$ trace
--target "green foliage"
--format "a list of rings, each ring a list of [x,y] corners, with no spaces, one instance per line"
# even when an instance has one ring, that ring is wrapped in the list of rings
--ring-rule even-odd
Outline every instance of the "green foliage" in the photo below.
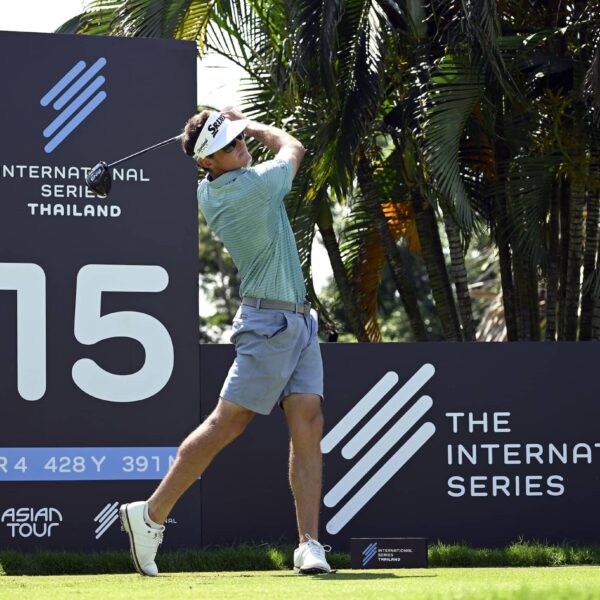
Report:
[[[474,548],[464,544],[446,544],[438,542],[429,546],[429,566],[433,568],[440,567],[552,567],[571,565],[600,565],[600,546],[579,546],[567,544],[554,545],[521,540],[502,548]],[[270,544],[243,544],[235,546],[211,547],[158,553],[157,564],[161,573],[199,572],[265,571],[292,570],[294,546]],[[0,551],[0,576],[29,575],[82,575],[132,573],[133,569],[129,553],[124,551],[94,553],[42,552],[27,553],[11,551]],[[349,569],[350,557],[348,553],[332,552],[327,555],[333,569]]]
[[[225,341],[224,334],[228,329],[240,303],[239,293],[240,283],[239,275],[230,256],[221,243],[210,230],[200,211],[199,214],[199,283],[203,296],[213,309],[213,314],[207,317],[200,317],[200,342],[220,342]]]
[[[400,226],[396,206],[410,206],[418,216],[430,205],[436,206],[437,227],[444,238],[443,215],[461,227],[462,252],[455,233],[450,249],[453,271],[464,292],[470,239],[485,235],[491,247],[483,252],[497,262],[496,274],[502,272],[504,310],[510,339],[539,339],[540,325],[559,313],[558,340],[577,333],[581,295],[580,271],[586,217],[582,203],[584,197],[598,199],[600,180],[599,124],[600,118],[600,0],[569,0],[560,3],[444,0],[297,0],[88,0],[83,14],[72,19],[59,30],[74,33],[161,37],[196,40],[200,54],[208,50],[222,54],[245,69],[247,76],[242,82],[243,108],[251,118],[288,129],[309,150],[286,203],[294,230],[310,300],[321,310],[327,329],[335,319],[344,332],[372,340],[423,338],[419,323],[428,319],[431,337],[438,340],[438,312],[448,319],[441,329],[454,340],[458,321],[444,269],[449,263],[429,225],[418,230]],[[324,203],[348,207],[344,219],[327,245],[338,289],[319,299],[312,286],[311,248]],[[208,296],[215,301],[219,312],[201,323],[205,339],[217,339],[235,308],[235,279],[227,264],[224,271],[204,271]],[[585,292],[593,293],[597,307],[584,306],[596,316],[595,337],[600,338],[600,266],[590,267],[598,255],[597,236],[588,235]],[[416,294],[418,301],[401,303],[397,293],[382,301],[386,261],[392,266],[396,285],[403,290],[403,300]],[[375,180],[378,192],[368,194],[370,213],[366,209],[356,178],[360,155],[364,184]],[[216,246],[200,262],[218,270],[225,259]],[[461,294],[461,319],[472,310]],[[426,250],[428,274],[422,269],[419,251]],[[539,312],[541,297],[549,297],[545,315]],[[561,194],[561,201],[551,213],[552,201]],[[431,292],[440,306],[432,306]]]
[[[434,68],[430,75],[429,88],[420,98],[423,123],[420,138],[424,157],[442,194],[449,199],[452,211],[456,215],[458,224],[466,231],[471,231],[474,225],[473,211],[459,167],[459,147],[467,120],[478,102],[480,102],[483,91],[483,76],[467,63],[447,54]]]
[[[202,48],[207,25],[216,0],[170,0],[166,2],[158,2],[154,0],[88,0],[83,13],[71,19],[56,31],[60,33],[75,33],[91,35],[114,35],[132,37],[158,37],[197,41]]]
[[[586,546],[582,547],[569,544],[551,545],[535,542],[519,541],[503,548],[480,548],[474,549],[467,545],[438,543],[429,548],[429,559],[431,567],[555,567],[569,565],[579,565],[598,564],[600,560],[600,546]]]

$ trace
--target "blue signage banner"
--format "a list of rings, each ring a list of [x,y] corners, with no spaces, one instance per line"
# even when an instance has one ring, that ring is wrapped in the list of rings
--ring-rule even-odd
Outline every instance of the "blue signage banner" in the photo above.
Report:
[[[123,480],[158,480],[162,479],[175,459],[178,447],[110,447],[54,448],[45,447],[41,448],[0,448],[0,483],[11,481],[100,481]]]

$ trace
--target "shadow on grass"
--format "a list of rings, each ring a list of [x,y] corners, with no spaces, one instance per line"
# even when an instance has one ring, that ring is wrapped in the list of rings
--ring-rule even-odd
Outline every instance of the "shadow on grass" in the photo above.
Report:
[[[326,578],[324,577],[336,580],[366,580],[389,579],[427,578],[435,578],[438,576],[433,574],[413,575],[406,574],[408,575],[390,573],[386,572],[380,573],[351,573],[346,572],[342,573],[334,572],[328,575],[319,577]]]
[[[290,577],[298,579],[340,580],[364,580],[395,579],[422,578],[435,578],[439,576],[432,574],[415,575],[411,574],[399,574],[388,572],[349,572],[347,571],[341,572],[334,570],[330,574],[325,574],[305,575],[299,576],[290,571],[276,574],[270,573],[269,576],[276,577]],[[244,576],[255,576],[246,574]]]

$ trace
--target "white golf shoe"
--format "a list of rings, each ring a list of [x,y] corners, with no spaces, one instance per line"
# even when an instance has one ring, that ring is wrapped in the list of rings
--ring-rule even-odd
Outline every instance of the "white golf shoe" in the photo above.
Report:
[[[148,576],[158,576],[158,570],[154,560],[163,538],[164,526],[158,528],[148,524],[146,520],[147,512],[147,501],[139,501],[121,505],[119,512],[122,528],[129,536],[131,554],[135,568],[140,574]]]
[[[300,544],[294,552],[294,573],[306,575],[329,573],[331,568],[326,559],[325,553],[330,551],[331,547],[322,545],[305,533],[306,542]]]

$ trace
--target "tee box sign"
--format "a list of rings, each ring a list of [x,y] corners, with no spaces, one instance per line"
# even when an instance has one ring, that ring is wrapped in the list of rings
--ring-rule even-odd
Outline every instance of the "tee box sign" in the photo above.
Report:
[[[351,565],[353,569],[385,569],[408,568],[426,568],[428,564],[428,547],[426,538],[352,538],[351,543]]]
[[[178,443],[199,422],[197,316],[197,211],[195,197],[196,165],[174,144],[114,168],[112,192],[108,198],[97,198],[85,185],[85,176],[100,159],[109,162],[178,133],[196,109],[195,44],[160,40],[0,32],[0,50],[4,87],[0,100],[0,390],[3,417],[0,421],[0,547],[25,548],[103,549],[123,546],[116,523],[117,503],[146,498],[173,461]],[[174,524],[167,545],[199,543],[199,482],[173,515]]]

